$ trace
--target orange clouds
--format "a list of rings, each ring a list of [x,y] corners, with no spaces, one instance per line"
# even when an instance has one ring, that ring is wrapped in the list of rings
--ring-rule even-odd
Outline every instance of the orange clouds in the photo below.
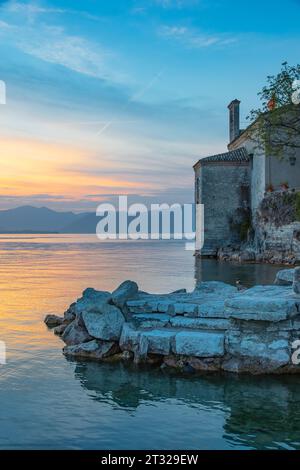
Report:
[[[9,196],[36,195],[46,193],[50,195],[62,195],[70,199],[83,197],[87,194],[112,193],[120,194],[125,193],[132,193],[138,190],[151,189],[151,185],[144,182],[139,182],[124,180],[117,174],[115,178],[108,176],[108,162],[99,156],[99,159],[91,158],[95,168],[95,175],[92,171],[84,172],[86,166],[91,167],[89,151],[73,146],[49,143],[35,140],[25,139],[2,138],[0,142],[0,163],[1,167],[0,178],[0,194]],[[104,174],[100,175],[102,167]]]

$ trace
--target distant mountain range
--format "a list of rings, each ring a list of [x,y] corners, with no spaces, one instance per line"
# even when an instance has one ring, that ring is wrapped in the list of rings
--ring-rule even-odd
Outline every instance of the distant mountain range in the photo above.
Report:
[[[45,207],[38,208],[31,206],[23,206],[12,209],[0,211],[0,233],[4,234],[29,233],[54,233],[77,234],[95,234],[97,225],[102,218],[93,213],[88,212],[77,214],[70,212],[58,212]],[[174,232],[174,221],[171,217],[170,230],[172,235]],[[150,230],[151,224],[151,214],[149,211],[148,216],[148,227]],[[119,233],[118,212],[117,214],[117,233]],[[136,217],[128,216],[128,223]]]
[[[99,222],[99,218],[93,213],[84,213],[76,214],[72,212],[57,212],[47,208],[46,207],[38,208],[30,206],[24,206],[12,209],[0,211],[0,233],[95,233],[97,223]]]

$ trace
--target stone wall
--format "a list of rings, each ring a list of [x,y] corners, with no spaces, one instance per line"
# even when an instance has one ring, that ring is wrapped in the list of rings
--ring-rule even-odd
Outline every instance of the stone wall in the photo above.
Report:
[[[250,171],[249,165],[237,162],[210,163],[206,163],[200,164],[196,171],[195,177],[199,182],[196,186],[199,192],[195,200],[204,205],[204,246],[202,251],[202,255],[216,255],[217,249],[221,246],[240,242],[240,237],[239,228],[237,227],[244,217],[243,211],[247,211],[249,205]]]
[[[299,196],[296,192],[281,192],[276,193],[271,193],[265,196],[258,209],[255,220],[255,248],[258,254],[261,254],[265,259],[269,259],[279,263],[286,262],[289,260],[296,262],[300,261],[300,219],[298,220],[299,215],[297,209],[296,202]]]

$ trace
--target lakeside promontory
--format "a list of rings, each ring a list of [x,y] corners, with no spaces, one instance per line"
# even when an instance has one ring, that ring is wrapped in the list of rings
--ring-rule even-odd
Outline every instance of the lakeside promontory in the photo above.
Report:
[[[87,288],[76,302],[72,303],[63,316],[47,315],[45,322],[66,344],[63,351],[66,356],[102,361],[133,361],[137,364],[147,363],[158,366],[162,369],[174,369],[187,373],[206,372],[226,372],[260,374],[291,374],[300,372],[295,345],[300,338],[300,268],[278,271],[274,285],[258,286],[246,289],[239,285],[235,286],[215,281],[197,283],[193,292],[188,292],[184,289],[167,294],[150,294],[140,290],[134,281],[125,281],[113,293]]]

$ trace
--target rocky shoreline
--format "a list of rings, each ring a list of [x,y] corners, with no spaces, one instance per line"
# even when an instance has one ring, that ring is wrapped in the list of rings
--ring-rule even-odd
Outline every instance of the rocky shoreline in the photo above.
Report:
[[[257,263],[270,264],[292,266],[290,267],[299,265],[299,257],[289,251],[285,252],[280,252],[272,250],[260,252],[250,246],[247,246],[240,248],[230,246],[228,247],[223,247],[218,250],[215,257],[220,261],[240,263]],[[201,252],[197,255],[201,257]]]
[[[217,372],[225,372],[259,374],[287,374],[300,373],[300,367],[293,358],[295,340],[300,340],[300,268],[279,270],[274,285],[258,286],[248,289],[214,281],[208,282],[200,282],[190,294],[184,289],[168,294],[150,294],[139,290],[137,284],[132,281],[125,281],[113,293],[87,288],[76,302],[72,303],[62,317],[47,315],[44,322],[66,343],[63,352],[66,356],[102,361],[133,361],[137,364],[154,364],[164,369],[168,368],[190,373]]]

